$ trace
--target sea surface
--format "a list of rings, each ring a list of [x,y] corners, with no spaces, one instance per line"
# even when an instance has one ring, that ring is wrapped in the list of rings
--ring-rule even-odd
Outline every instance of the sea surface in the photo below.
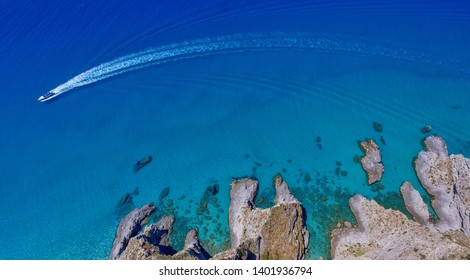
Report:
[[[451,153],[470,155],[470,5],[467,1],[290,1],[284,0],[262,1],[183,0],[142,1],[0,1],[0,259],[104,259],[108,257],[119,220],[132,208],[153,202],[158,208],[152,220],[173,214],[177,227],[170,241],[177,250],[182,248],[186,231],[197,226],[204,245],[212,254],[229,247],[228,209],[230,184],[234,178],[253,177],[259,179],[260,187],[256,202],[260,208],[273,205],[272,177],[280,173],[305,207],[310,239],[308,259],[329,258],[329,233],[341,220],[355,222],[348,206],[348,199],[357,192],[388,207],[405,211],[398,189],[405,180],[409,181],[430,201],[414,173],[413,159],[422,148],[421,142],[427,135],[436,134],[444,138]],[[381,184],[367,185],[365,172],[354,159],[363,154],[357,143],[367,138],[374,139],[381,148],[385,172]],[[37,102],[38,96],[52,90],[63,94],[49,102]],[[132,172],[134,164],[149,154],[154,160],[136,173]],[[127,192],[133,199],[120,206],[120,200]],[[423,134],[421,130],[426,124],[432,127],[431,133]]]

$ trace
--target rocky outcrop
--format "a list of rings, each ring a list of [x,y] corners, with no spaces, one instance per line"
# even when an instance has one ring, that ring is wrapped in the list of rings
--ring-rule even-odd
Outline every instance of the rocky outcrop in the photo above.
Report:
[[[408,182],[404,182],[400,189],[402,195],[407,209],[409,213],[413,216],[414,220],[420,224],[425,226],[431,229],[434,228],[430,214],[427,206],[424,202],[421,196],[417,190]]]
[[[359,195],[354,196],[350,201],[350,206],[359,225],[352,227],[341,227],[334,230],[332,234],[332,257],[339,259],[353,259],[357,258],[374,259],[470,259],[470,160],[465,158],[461,155],[448,155],[447,146],[441,137],[431,136],[424,140],[426,151],[421,151],[415,161],[415,169],[421,183],[430,195],[432,206],[439,219],[435,221],[431,216],[427,207],[419,193],[409,182],[405,182],[400,188],[407,210],[412,214],[414,221],[409,220],[403,213],[393,210],[385,209],[374,201],[370,201]]]
[[[431,203],[433,208],[439,219],[436,224],[437,229],[441,232],[451,230],[458,230],[470,236],[470,159],[465,158],[461,155],[448,155],[447,147],[442,138],[434,136],[429,136],[424,142],[426,150],[419,153],[415,163],[415,167],[418,178],[423,186],[431,196]]]
[[[367,175],[367,180],[369,185],[370,185],[381,180],[384,171],[384,167],[382,163],[381,153],[379,148],[375,141],[371,140],[365,141],[360,143],[361,149],[365,152],[365,156],[361,158],[360,162]]]
[[[268,209],[260,209],[255,206],[254,201],[258,187],[258,182],[251,179],[244,179],[235,181],[231,184],[230,195],[229,222],[232,245],[232,249],[236,250],[247,251],[246,258],[263,259],[304,259],[308,243],[309,234],[305,225],[305,214],[300,202],[291,194],[286,184],[279,175],[274,178],[274,185],[276,190],[275,205]]]
[[[130,239],[138,233],[143,225],[146,221],[147,217],[156,209],[152,204],[148,204],[136,209],[135,209],[125,216],[121,221],[118,227],[115,240],[114,240],[109,259],[118,259],[127,246]]]
[[[440,233],[409,219],[400,211],[385,209],[374,201],[370,201],[358,194],[350,199],[350,206],[359,225],[348,228],[344,226],[333,230],[331,254],[333,259],[465,259],[470,257],[470,239],[460,232],[453,231],[445,233]]]
[[[131,238],[127,246],[121,255],[119,259],[126,259],[130,260],[135,259],[149,259],[156,258],[160,255],[172,255],[177,252],[169,245],[169,237],[172,231],[174,220],[174,218],[166,216],[162,218],[155,224],[145,227],[144,231],[136,236]]]
[[[168,238],[172,231],[172,227],[175,219],[171,217],[164,217],[157,223],[146,227],[142,233],[130,239],[127,246],[118,259],[131,260],[204,260],[210,258],[209,254],[203,248],[199,241],[197,228],[188,232],[183,250],[177,252],[169,245]]]
[[[286,182],[279,175],[274,178],[274,185],[276,192],[274,206],[268,209],[256,208],[254,200],[258,190],[258,181],[250,179],[235,180],[231,185],[230,193],[229,222],[232,249],[216,254],[212,259],[220,260],[261,259],[304,259],[308,245],[309,235],[305,223],[305,212],[300,202],[292,195]],[[144,217],[148,216],[155,208],[151,205],[147,205],[130,212],[121,222],[118,230],[126,233],[125,241],[118,235],[109,259],[146,260],[158,259],[175,260],[201,260],[211,258],[199,241],[197,229],[193,229],[187,234],[183,250],[176,252],[170,245],[168,239],[171,233],[174,219],[169,217],[163,217],[158,223],[148,226],[138,235]],[[130,233],[125,232],[126,228]]]
[[[198,229],[194,229],[189,232],[188,233],[185,239],[185,245],[183,251],[183,252],[187,252],[190,255],[196,259],[202,260],[206,260],[210,258],[209,254],[207,253],[199,241],[198,233]]]
[[[251,253],[245,250],[235,249],[229,249],[231,250],[224,251],[215,255],[210,259],[212,260],[248,260],[251,255]]]

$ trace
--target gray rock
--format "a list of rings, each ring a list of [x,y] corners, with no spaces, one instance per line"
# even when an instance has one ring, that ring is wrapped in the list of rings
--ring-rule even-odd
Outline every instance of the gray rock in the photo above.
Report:
[[[367,175],[368,184],[370,185],[381,180],[384,171],[384,167],[382,161],[380,150],[377,144],[372,140],[368,140],[360,143],[361,149],[365,152],[365,156],[361,160],[361,164]]]
[[[118,259],[131,260],[205,260],[210,258],[210,256],[199,241],[197,228],[188,232],[183,250],[177,252],[168,245],[168,237],[172,231],[172,227],[175,219],[171,217],[163,217],[159,222],[146,227],[143,233],[131,238],[127,246]]]
[[[202,260],[206,260],[210,258],[210,256],[205,250],[199,241],[198,232],[197,228],[188,232],[188,233],[185,239],[184,251],[188,253],[196,259]]]
[[[146,227],[146,230],[144,230],[144,234],[146,232],[148,228],[148,235],[151,236],[155,236],[157,240],[159,240],[157,244],[160,246],[169,246],[169,238],[171,235],[172,230],[174,222],[174,218],[173,217],[163,216],[157,223],[150,226],[150,227]]]
[[[350,207],[356,218],[358,226],[350,228],[338,228],[332,231],[332,245],[331,254],[334,259],[470,259],[470,207],[470,160],[465,158],[461,155],[448,155],[446,144],[440,137],[430,136],[424,142],[427,151],[421,151],[415,162],[415,169],[421,183],[431,196],[432,206],[439,219],[436,223],[430,218],[430,214],[426,205],[419,194],[407,181],[400,188],[408,211],[413,215],[415,221],[408,220],[402,212],[389,209],[385,209],[374,201],[370,201],[361,196],[357,195],[350,199]]]
[[[432,223],[429,211],[427,206],[424,202],[421,196],[417,190],[408,182],[404,182],[401,187],[400,191],[404,199],[405,205],[407,209],[412,215],[415,221],[431,229],[435,227]]]
[[[350,228],[345,227],[333,229],[331,245],[332,243],[331,254],[333,259],[467,259],[470,255],[470,238],[459,232],[454,231],[443,233],[431,230],[427,227],[409,219],[400,211],[385,209],[374,201],[370,201],[359,195],[350,198],[350,206],[358,222],[358,226]]]
[[[276,191],[274,202],[277,205],[281,203],[301,203],[291,194],[287,184],[286,183],[282,178],[280,175],[276,175],[274,179],[274,184]]]
[[[436,225],[437,229],[442,232],[450,230],[460,230],[470,237],[470,160],[460,155],[454,155],[448,156],[447,148],[445,143],[440,137],[430,136],[425,141],[425,145],[428,151],[421,151],[415,161],[415,169],[418,177],[421,183],[431,196],[431,200],[432,206],[439,219]]]
[[[125,216],[120,222],[116,233],[116,237],[113,244],[109,257],[110,260],[118,259],[127,246],[130,239],[136,235],[139,231],[145,222],[147,217],[156,209],[152,204],[148,204],[135,209]]]
[[[448,152],[446,144],[442,138],[437,136],[430,136],[425,139],[424,144],[428,152],[436,153],[440,158],[447,158],[448,156]]]
[[[230,193],[231,200],[229,211],[229,223],[232,246],[232,250],[240,250],[246,252],[246,257],[250,259],[304,259],[308,243],[309,234],[306,228],[304,219],[305,213],[300,203],[290,192],[287,185],[280,176],[276,176],[274,181],[276,192],[276,205],[268,209],[261,209],[255,207],[253,200],[257,192],[258,182],[251,179],[246,179],[234,181],[231,186]]]
[[[164,216],[156,223],[145,227],[144,232],[130,239],[139,239],[142,241],[141,244],[146,244],[145,248],[150,248],[150,246],[158,247],[158,253],[166,255],[167,254],[174,254],[175,250],[170,247],[169,240],[174,222],[174,218],[172,217]],[[154,253],[147,253],[148,256]],[[125,249],[123,254],[127,253]]]
[[[231,250],[224,251],[215,255],[210,259],[212,260],[241,260],[246,259],[241,251],[236,249],[229,249]]]
[[[276,205],[268,209],[255,208],[254,199],[258,190],[258,182],[249,178],[232,182],[230,193],[231,200],[229,212],[230,233],[232,240],[232,249],[215,255],[213,259],[304,259],[308,245],[309,234],[305,224],[305,212],[300,203],[290,192],[287,185],[280,176],[276,176],[274,183],[276,191]],[[143,233],[136,235],[138,231],[128,235],[127,242],[122,242],[117,253],[113,255],[112,259],[179,260],[199,260],[211,258],[199,241],[197,229],[192,230],[187,234],[183,250],[169,253],[169,245],[168,238],[172,231],[173,219],[165,216],[156,224],[146,227]],[[128,225],[123,219],[121,227]],[[134,210],[131,214],[135,215],[138,211]],[[113,252],[118,249],[113,248]]]
[[[230,198],[229,215],[230,235],[233,248],[237,248],[240,244],[241,238],[243,234],[244,229],[242,224],[237,217],[243,216],[243,212],[245,208],[254,208],[254,199],[257,193],[258,187],[258,182],[254,180],[248,179],[243,179],[232,182],[230,189]]]

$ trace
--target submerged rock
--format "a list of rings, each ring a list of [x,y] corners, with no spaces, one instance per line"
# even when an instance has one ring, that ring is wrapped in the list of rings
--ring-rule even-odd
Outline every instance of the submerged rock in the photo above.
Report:
[[[135,173],[137,172],[144,167],[149,164],[152,160],[152,156],[147,156],[142,159],[137,161],[134,165],[133,168],[133,172]]]
[[[155,208],[152,204],[148,204],[134,210],[128,214],[120,221],[109,257],[109,259],[118,259],[127,246],[130,239],[137,234],[148,217],[155,209]]]
[[[308,240],[309,234],[306,228],[305,221],[305,212],[300,203],[290,192],[287,185],[278,174],[274,180],[274,184],[276,191],[275,204],[272,208],[264,209],[256,208],[254,201],[258,188],[258,181],[251,179],[245,179],[234,181],[231,186],[230,193],[229,223],[232,245],[232,249],[246,251],[248,258],[263,259],[304,259],[308,245]]]
[[[140,188],[136,187],[131,194],[126,192],[120,199],[116,205],[114,213],[117,216],[121,217],[135,208],[135,206],[133,202],[133,197],[138,195],[139,193],[139,189]]]
[[[368,184],[370,185],[381,180],[384,171],[384,167],[382,161],[380,150],[377,144],[372,140],[368,140],[360,143],[361,149],[365,152],[365,156],[360,160],[361,164],[367,175]]]
[[[376,122],[373,122],[373,129],[377,132],[383,132],[383,127],[380,123]]]
[[[421,128],[421,132],[424,134],[426,134],[430,132],[431,132],[432,128],[430,125],[425,125],[425,126]]]
[[[159,200],[161,201],[169,195],[170,191],[170,187],[166,187],[163,189],[162,190],[159,196]]]

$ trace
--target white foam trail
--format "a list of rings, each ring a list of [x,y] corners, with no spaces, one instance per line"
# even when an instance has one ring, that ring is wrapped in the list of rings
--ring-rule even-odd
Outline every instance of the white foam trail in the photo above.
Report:
[[[328,36],[315,36],[305,33],[269,33],[267,34],[244,34],[224,36],[183,42],[149,49],[143,51],[120,57],[92,68],[74,77],[68,81],[58,86],[50,91],[55,97],[73,89],[124,73],[149,66],[179,60],[222,53],[286,49],[314,49],[332,52],[354,53],[360,55],[385,57],[413,61],[419,60],[421,62],[428,63],[430,62],[422,56],[403,51],[397,51],[389,48],[367,45],[360,42],[327,37]]]

